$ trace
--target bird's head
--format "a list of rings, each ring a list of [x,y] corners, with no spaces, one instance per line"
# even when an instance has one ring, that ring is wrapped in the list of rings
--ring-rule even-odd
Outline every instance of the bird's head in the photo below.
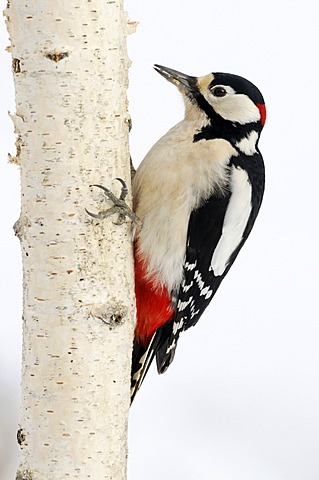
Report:
[[[172,83],[176,85],[183,95],[186,105],[186,115],[192,116],[196,115],[196,110],[200,113],[204,112],[212,122],[219,117],[234,124],[241,125],[256,123],[262,128],[266,119],[266,111],[263,96],[255,85],[241,76],[225,73],[211,73],[207,75],[199,77],[190,76],[169,68],[158,65],[154,65],[155,70]]]

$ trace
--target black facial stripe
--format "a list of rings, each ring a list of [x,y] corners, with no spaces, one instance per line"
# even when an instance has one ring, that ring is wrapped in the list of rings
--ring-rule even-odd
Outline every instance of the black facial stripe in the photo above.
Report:
[[[229,121],[225,120],[220,117],[218,118],[216,113],[216,118],[208,125],[203,127],[199,132],[194,135],[193,140],[194,143],[203,140],[210,140],[220,138],[224,139],[228,141],[234,146],[238,142],[247,136],[253,130],[260,133],[261,129],[260,123],[250,123],[242,125]]]
[[[208,103],[201,93],[198,90],[198,93],[194,95],[194,98],[200,109],[205,112],[207,116],[209,119],[213,119],[217,114],[214,110],[212,106]]]

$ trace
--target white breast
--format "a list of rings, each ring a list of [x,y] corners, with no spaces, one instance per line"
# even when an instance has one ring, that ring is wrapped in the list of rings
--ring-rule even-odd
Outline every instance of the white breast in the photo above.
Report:
[[[234,148],[226,140],[218,139],[193,143],[193,136],[196,129],[194,122],[184,120],[174,127],[154,145],[139,167],[133,181],[133,194],[136,213],[142,221],[142,227],[138,235],[140,252],[148,265],[148,276],[157,278],[159,285],[164,284],[169,291],[177,287],[182,280],[189,218],[192,210],[197,207],[200,201],[209,197],[218,189],[223,189],[228,181],[229,172],[227,166],[230,157],[237,154]]]

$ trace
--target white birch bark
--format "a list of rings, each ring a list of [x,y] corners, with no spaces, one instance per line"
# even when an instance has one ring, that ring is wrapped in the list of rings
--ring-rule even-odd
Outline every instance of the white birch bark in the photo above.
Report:
[[[122,0],[11,0],[5,12],[10,36],[16,94],[16,112],[12,117],[17,135],[17,155],[12,160],[20,165],[22,197],[21,215],[16,228],[21,241],[24,276],[23,353],[21,409],[18,439],[20,446],[17,480],[107,479],[121,480],[126,478],[127,437],[127,420],[129,405],[129,385],[134,306],[133,287],[133,270],[130,223],[115,227],[111,218],[99,223],[86,216],[84,208],[94,211],[105,207],[103,195],[98,189],[90,190],[89,185],[97,183],[119,190],[119,182],[113,182],[115,176],[130,180],[126,89],[129,63],[126,48],[127,21]]]

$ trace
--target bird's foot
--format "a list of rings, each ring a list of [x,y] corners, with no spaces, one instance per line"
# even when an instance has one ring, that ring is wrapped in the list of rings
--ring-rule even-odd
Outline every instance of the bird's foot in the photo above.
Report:
[[[121,178],[116,178],[122,185],[120,197],[116,197],[111,190],[101,185],[94,184],[89,187],[97,187],[103,190],[104,193],[107,197],[113,204],[113,207],[106,210],[101,210],[96,214],[89,211],[85,209],[86,213],[92,217],[99,220],[103,220],[114,214],[118,214],[118,219],[113,223],[117,225],[122,225],[125,221],[126,217],[129,217],[132,222],[136,224],[140,224],[140,220],[130,207],[126,204],[125,199],[128,193],[128,189],[126,183]]]

